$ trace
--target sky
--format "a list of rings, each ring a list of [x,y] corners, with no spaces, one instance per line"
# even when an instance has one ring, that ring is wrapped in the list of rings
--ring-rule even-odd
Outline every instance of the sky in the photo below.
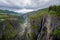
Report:
[[[33,11],[40,9],[45,8],[52,5],[60,5],[60,0],[0,0],[0,9],[4,10],[8,10],[20,13],[25,13]]]

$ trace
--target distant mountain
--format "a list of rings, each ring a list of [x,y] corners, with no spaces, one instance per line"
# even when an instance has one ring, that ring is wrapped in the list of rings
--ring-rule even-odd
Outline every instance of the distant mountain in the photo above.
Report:
[[[0,10],[0,13],[12,13],[16,14],[16,12],[5,10]]]
[[[20,13],[17,13],[12,11],[6,10],[0,10],[0,14],[1,16],[0,18],[4,17],[2,18],[8,18],[6,17],[10,18],[9,17],[13,18],[17,18],[20,22],[24,22],[24,19],[22,15],[24,14]]]
[[[13,11],[5,10],[0,10],[0,13],[11,14],[17,14],[22,15],[24,13],[18,13]]]

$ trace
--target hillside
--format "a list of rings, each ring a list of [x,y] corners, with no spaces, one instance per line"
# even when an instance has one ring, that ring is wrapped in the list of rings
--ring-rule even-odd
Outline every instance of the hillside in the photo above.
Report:
[[[30,28],[31,26],[31,31],[32,32],[28,33],[28,36],[29,40],[60,40],[60,6],[51,6],[48,8],[42,9],[35,12],[36,14],[29,17],[30,21],[30,26],[31,24]],[[33,12],[32,11],[32,13],[33,13]]]
[[[7,18],[8,20],[9,16],[11,18],[17,18],[20,22],[21,23],[25,22],[24,21],[24,19],[21,13],[20,14],[12,11],[4,10],[0,10],[0,18],[5,19],[3,18]]]
[[[19,14],[12,11],[4,10],[0,10],[0,40],[14,40],[17,36],[20,31],[21,25],[22,24],[24,23],[24,19],[22,15],[23,14]]]

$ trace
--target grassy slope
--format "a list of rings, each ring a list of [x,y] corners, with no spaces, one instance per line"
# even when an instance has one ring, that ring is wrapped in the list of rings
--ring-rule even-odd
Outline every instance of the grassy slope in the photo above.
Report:
[[[55,16],[60,16],[60,6],[49,6],[51,7],[40,10],[37,11],[36,15],[30,16],[31,19],[37,18],[44,15],[49,14]]]
[[[24,23],[24,19],[22,15],[23,14],[19,14],[12,11],[4,10],[0,10],[0,19],[6,19],[10,18],[14,19],[15,18],[16,20],[17,18],[20,23]]]

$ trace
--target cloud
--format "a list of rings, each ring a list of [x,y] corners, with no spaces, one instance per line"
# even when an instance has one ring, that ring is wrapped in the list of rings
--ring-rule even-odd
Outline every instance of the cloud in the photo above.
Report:
[[[18,8],[16,7],[21,8],[34,8],[32,9],[37,8],[42,5],[43,5],[50,0],[37,0],[39,1],[35,0],[0,0],[0,6],[5,7],[14,8],[12,7],[16,8],[14,7]],[[37,7],[37,5],[38,5],[38,6]]]
[[[9,10],[13,10],[11,11],[15,10],[13,11],[17,10],[21,12],[21,9],[24,13],[26,11],[27,13],[28,9],[32,10],[30,9],[34,10],[43,8],[47,7],[51,5],[56,5],[54,4],[60,5],[60,0],[0,0],[0,9],[4,9],[5,11],[5,9]],[[24,8],[24,9],[23,10],[23,8]]]
[[[35,10],[32,9],[23,9],[19,10],[15,10],[15,12],[21,13],[25,13],[30,12]]]

